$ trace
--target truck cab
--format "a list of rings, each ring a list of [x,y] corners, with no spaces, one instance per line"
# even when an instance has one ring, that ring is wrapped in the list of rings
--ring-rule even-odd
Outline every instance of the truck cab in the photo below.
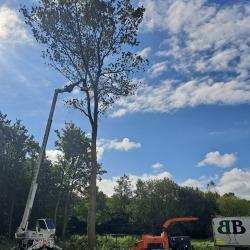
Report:
[[[37,219],[36,222],[35,230],[27,230],[20,233],[16,233],[16,238],[18,241],[18,249],[23,250],[45,249],[60,249],[59,247],[55,245],[55,233],[56,231],[55,226],[51,219]]]
[[[50,219],[38,219],[36,222],[36,231],[37,233],[46,234],[50,234],[54,235],[56,230],[55,227],[55,226],[52,220]]]

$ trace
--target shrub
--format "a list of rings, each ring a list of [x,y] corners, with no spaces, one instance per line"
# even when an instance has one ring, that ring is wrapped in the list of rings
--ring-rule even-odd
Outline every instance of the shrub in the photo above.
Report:
[[[115,237],[117,236],[112,236],[106,235],[108,236],[98,236],[97,239],[97,244],[96,249],[99,250],[110,250],[114,249],[119,250],[127,250],[131,248],[133,246],[137,239],[136,239],[131,236],[122,236]],[[65,250],[78,250],[87,249],[87,237],[85,236],[74,235],[66,241],[60,242],[60,246]]]

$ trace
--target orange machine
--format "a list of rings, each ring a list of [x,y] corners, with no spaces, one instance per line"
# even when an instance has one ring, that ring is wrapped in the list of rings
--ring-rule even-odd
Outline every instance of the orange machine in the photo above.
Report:
[[[139,250],[158,249],[169,250],[170,248],[169,237],[167,232],[168,226],[176,222],[180,222],[195,221],[200,219],[195,217],[190,217],[188,218],[173,218],[168,220],[164,222],[163,227],[163,231],[160,236],[153,236],[148,234],[144,234],[142,235],[142,239],[136,243],[133,249],[134,250]]]

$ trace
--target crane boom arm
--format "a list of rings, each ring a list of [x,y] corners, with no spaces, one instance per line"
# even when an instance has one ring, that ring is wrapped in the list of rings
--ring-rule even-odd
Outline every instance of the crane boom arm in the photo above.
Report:
[[[66,92],[71,93],[75,86],[76,86],[80,84],[81,82],[86,84],[86,80],[85,79],[81,79],[81,80],[75,83],[68,85],[61,89],[55,89],[52,102],[48,119],[45,132],[43,139],[42,145],[40,150],[38,159],[34,169],[32,181],[29,192],[27,200],[26,205],[21,223],[17,230],[17,233],[21,233],[26,231],[28,227],[28,223],[30,215],[33,205],[37,189],[38,183],[37,185],[37,180],[41,165],[42,165],[44,155],[46,148],[49,135],[53,118],[55,108],[58,96],[59,93],[63,93]]]
[[[28,223],[29,219],[36,193],[37,187],[37,180],[40,168],[42,164],[45,151],[51,126],[54,112],[56,103],[57,101],[58,93],[60,92],[57,88],[54,93],[53,99],[48,119],[44,136],[38,159],[34,169],[32,181],[30,188],[29,193],[27,200],[25,209],[21,223],[18,229],[18,231],[26,231],[28,226]]]

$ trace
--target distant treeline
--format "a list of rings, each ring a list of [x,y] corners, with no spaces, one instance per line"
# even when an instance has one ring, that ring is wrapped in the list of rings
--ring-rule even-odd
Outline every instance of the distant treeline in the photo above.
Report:
[[[211,218],[217,215],[226,216],[243,216],[250,215],[250,201],[238,198],[232,192],[221,196],[215,192],[208,191],[204,192],[198,189],[180,186],[168,179],[144,181],[138,180],[135,191],[133,189],[129,177],[125,175],[119,178],[112,197],[108,197],[98,190],[97,201],[97,233],[102,234],[140,234],[144,232],[148,232],[157,234],[161,232],[161,226],[166,219],[176,217],[186,217],[193,216],[201,218],[196,222],[176,224],[169,229],[171,234],[183,235],[187,234],[197,238],[211,237]],[[90,158],[90,140],[83,131],[72,123],[66,123],[62,130],[56,131],[57,137],[55,145],[62,153],[54,164],[45,157],[39,177],[39,186],[31,216],[31,228],[35,218],[52,218],[56,223],[58,235],[62,238],[75,234],[85,234],[87,217]],[[12,237],[21,220],[25,205],[32,177],[34,166],[38,156],[39,146],[20,121],[11,122],[6,116],[0,113],[0,235]],[[100,179],[104,172],[100,164],[99,173]]]

